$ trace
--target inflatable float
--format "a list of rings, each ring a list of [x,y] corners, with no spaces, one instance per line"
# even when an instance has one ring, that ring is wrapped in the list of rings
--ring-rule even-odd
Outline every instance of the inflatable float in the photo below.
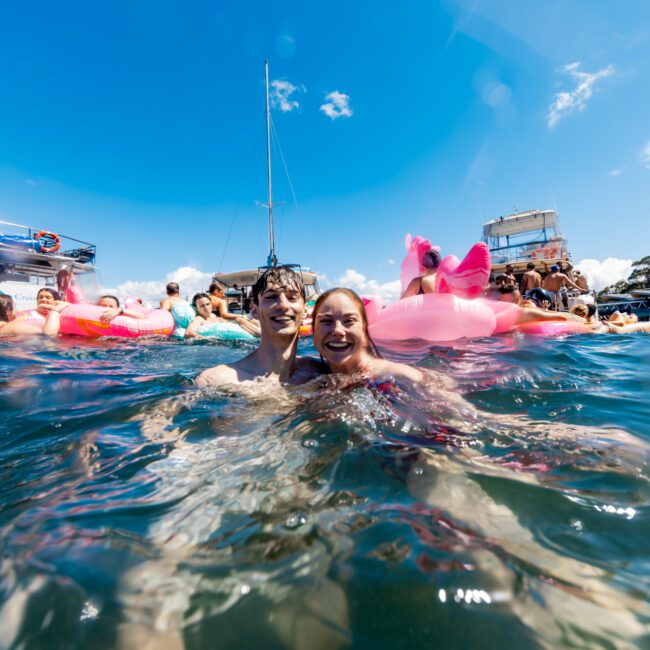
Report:
[[[198,336],[224,341],[249,341],[256,340],[256,337],[246,331],[236,323],[224,321],[206,324],[197,331]],[[184,338],[185,330],[196,316],[194,308],[187,302],[178,302],[172,307],[171,312],[175,325],[172,336],[176,338]]]
[[[140,319],[123,316],[117,316],[107,323],[101,322],[101,315],[106,311],[105,307],[88,304],[72,304],[61,310],[61,324],[60,333],[65,334],[92,337],[99,337],[108,336],[132,338],[157,335],[162,336],[170,336],[174,328],[173,318],[169,311],[157,309],[153,310],[143,310],[145,318]]]
[[[365,298],[370,335],[379,340],[403,340],[416,338],[428,341],[451,341],[461,338],[472,338],[492,335],[496,328],[496,316],[493,310],[478,298],[487,286],[490,272],[490,260],[488,248],[484,243],[476,243],[461,262],[454,256],[445,257],[438,268],[435,281],[436,293],[411,296],[383,308],[378,298]],[[421,263],[424,253],[433,248],[427,239],[407,235],[405,239],[407,254],[402,263],[400,278],[403,292],[413,278],[422,276],[425,270]]]
[[[592,332],[591,328],[585,323],[561,320],[520,323],[522,312],[520,307],[511,303],[489,300],[481,297],[489,282],[490,270],[490,257],[487,245],[481,242],[474,245],[462,261],[452,255],[445,257],[437,269],[435,283],[435,293],[411,296],[400,300],[384,308],[381,299],[374,297],[364,297],[370,333],[373,338],[386,341],[395,340],[420,339],[433,342],[452,341],[462,338],[482,337],[515,330],[523,333],[544,336],[554,336]],[[422,257],[426,251],[439,248],[432,247],[429,241],[419,236],[406,235],[405,242],[407,253],[402,263],[400,278],[403,293],[413,278],[422,276],[425,272],[422,262]]]

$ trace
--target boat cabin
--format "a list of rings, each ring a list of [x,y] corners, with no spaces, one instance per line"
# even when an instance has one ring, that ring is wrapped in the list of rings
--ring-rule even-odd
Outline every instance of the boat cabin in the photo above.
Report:
[[[543,274],[547,273],[552,265],[569,260],[570,256],[567,249],[567,242],[560,230],[557,214],[552,210],[532,210],[494,219],[484,224],[482,240],[487,244],[490,252],[492,270],[494,274],[504,273],[507,264],[512,264],[518,274],[524,272],[529,261],[535,263],[537,270]]]

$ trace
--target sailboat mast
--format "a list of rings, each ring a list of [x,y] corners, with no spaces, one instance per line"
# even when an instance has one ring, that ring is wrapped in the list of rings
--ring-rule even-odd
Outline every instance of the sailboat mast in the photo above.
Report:
[[[271,155],[270,120],[269,91],[269,82],[268,61],[265,61],[265,77],[266,99],[266,118],[267,152],[267,160],[268,206],[269,234],[269,246],[270,250],[267,262],[267,266],[277,266],[277,258],[275,252],[273,213],[272,186]]]

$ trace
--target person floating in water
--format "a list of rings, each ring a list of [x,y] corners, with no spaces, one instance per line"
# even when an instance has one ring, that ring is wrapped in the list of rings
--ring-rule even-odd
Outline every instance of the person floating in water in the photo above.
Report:
[[[180,288],[178,283],[174,282],[171,282],[166,285],[166,291],[167,297],[160,301],[160,308],[164,310],[171,311],[172,307],[176,304],[183,301],[180,295]]]
[[[432,249],[425,252],[422,256],[421,264],[425,269],[424,275],[413,279],[409,284],[401,297],[401,299],[416,295],[431,293],[435,293],[436,274],[441,261],[440,253],[436,249]]]
[[[59,333],[60,325],[60,310],[67,306],[67,303],[60,301],[53,303],[48,303],[48,307],[41,307],[48,314],[41,322],[35,322],[34,319],[27,319],[16,313],[14,307],[14,302],[10,295],[0,294],[0,337],[5,337],[43,334],[47,336],[55,336]]]
[[[101,314],[100,318],[101,322],[108,323],[118,316],[123,316],[136,319],[143,319],[147,317],[144,313],[134,310],[121,307],[119,300],[116,296],[107,294],[100,297],[96,304],[101,307],[105,307],[107,309]]]
[[[307,382],[323,372],[323,366],[317,359],[296,357],[300,325],[305,314],[306,298],[305,288],[300,274],[285,266],[277,266],[268,269],[260,276],[252,289],[252,314],[259,319],[261,340],[258,348],[246,357],[231,364],[224,364],[204,371],[197,377],[196,382],[198,386],[237,384],[263,377],[280,383],[299,384]]]

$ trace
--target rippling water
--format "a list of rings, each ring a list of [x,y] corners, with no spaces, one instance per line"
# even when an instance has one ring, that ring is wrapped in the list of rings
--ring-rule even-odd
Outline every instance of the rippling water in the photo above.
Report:
[[[238,358],[252,348],[199,343],[58,340],[0,344],[0,647],[41,648],[432,648],[600,648],[649,647],[650,493],[647,449],[650,442],[650,337],[614,335],[548,340],[515,336],[427,348],[406,345],[387,354],[436,371],[432,386],[415,395],[395,387],[324,378],[306,386],[279,391],[260,388],[250,395],[195,388],[191,380],[202,369]]]

